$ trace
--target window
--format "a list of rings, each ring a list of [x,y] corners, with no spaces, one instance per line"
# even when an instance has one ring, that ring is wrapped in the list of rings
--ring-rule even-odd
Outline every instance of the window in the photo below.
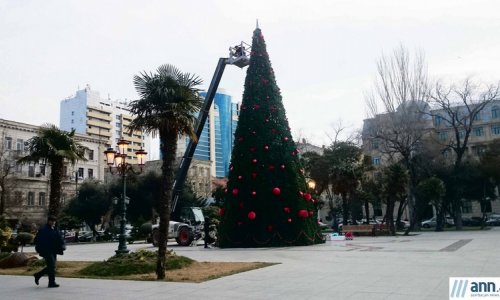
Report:
[[[476,121],[480,121],[481,119],[481,112],[478,112],[474,117],[474,119],[472,120]]]
[[[35,166],[31,166],[30,164],[28,172],[28,177],[35,177]]]
[[[45,165],[40,165],[40,174],[43,176],[45,176]]]
[[[478,128],[474,128],[474,135],[477,136],[483,136],[484,134],[484,132],[483,127],[476,127]]]
[[[381,158],[379,157],[373,157],[372,161],[373,165],[376,165],[377,166],[381,164]]]
[[[93,169],[88,169],[88,178],[93,178]]]
[[[23,195],[21,191],[15,191],[14,194],[14,200],[16,204],[20,204],[22,203],[22,199]]]
[[[372,141],[371,143],[371,147],[373,150],[378,149],[379,149],[379,142],[377,141]]]
[[[16,164],[16,173],[22,173],[22,164]]]
[[[6,150],[11,150],[12,148],[12,138],[10,137],[5,137],[5,146]]]
[[[438,115],[439,116],[435,116],[434,120],[435,126],[440,126],[443,121],[443,118],[442,117]]]
[[[61,196],[61,197],[60,201],[62,206],[64,206],[65,205],[66,195],[64,192]]]
[[[89,160],[94,160],[94,150],[89,150],[89,152],[88,156]]]
[[[34,192],[28,192],[28,197],[27,202],[28,200],[27,205],[30,206],[34,206],[35,202],[35,196]]]
[[[73,112],[72,110],[71,115],[74,116],[74,111]]]
[[[20,152],[23,152],[24,148],[24,141],[21,139],[17,139],[16,142],[16,150]]]
[[[496,106],[495,105],[492,109],[492,117],[493,119],[500,118],[500,107]]]
[[[84,176],[84,168],[79,168],[78,171],[78,176],[79,178],[83,178]]]
[[[500,133],[500,125],[496,124],[498,125],[492,125],[491,127],[491,131],[492,135],[499,135]]]
[[[444,141],[448,140],[448,132],[446,131],[441,131],[443,132],[438,132],[438,136],[439,140]]]
[[[462,209],[463,214],[464,213],[472,213],[472,202],[469,200],[465,200],[467,201],[464,201]]]
[[[461,139],[465,138],[465,131],[463,130],[459,130],[459,138]]]
[[[74,124],[74,120],[72,118],[71,123],[72,124]]]
[[[45,206],[45,194],[44,192],[40,192],[39,194],[38,205],[41,206]]]

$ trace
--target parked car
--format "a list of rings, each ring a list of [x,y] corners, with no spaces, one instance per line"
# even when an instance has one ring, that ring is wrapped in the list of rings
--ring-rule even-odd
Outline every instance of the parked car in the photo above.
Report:
[[[481,226],[482,217],[462,217],[462,224],[465,226]]]
[[[500,226],[500,216],[497,217],[493,216],[495,217],[490,216],[486,221],[486,225],[489,226]]]
[[[421,222],[421,227],[426,228],[431,228],[436,227],[437,223],[436,217],[434,217],[432,218]],[[445,218],[446,226],[452,226],[454,225],[454,221],[453,218],[449,217],[447,217]]]

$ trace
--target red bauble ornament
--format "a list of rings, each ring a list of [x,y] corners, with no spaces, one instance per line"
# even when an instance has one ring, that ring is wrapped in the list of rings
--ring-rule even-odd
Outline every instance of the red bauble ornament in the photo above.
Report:
[[[279,167],[281,167],[281,169],[285,169],[285,165],[283,164]]]
[[[224,216],[225,212],[225,209],[224,208],[220,208],[219,210],[219,214],[220,216]]]
[[[307,193],[305,193],[304,192],[303,197],[306,201],[310,201],[312,198],[311,194]]]
[[[304,210],[299,210],[298,212],[298,216],[301,218],[307,218],[309,215],[308,211],[303,209]]]
[[[236,188],[233,188],[232,193],[234,196],[237,196],[239,192],[240,191]]]
[[[290,211],[291,211],[289,207],[284,207],[283,209],[285,213],[290,213]]]
[[[271,129],[271,130],[274,135],[276,133],[276,129],[274,128]]]
[[[268,151],[269,150],[269,146],[267,145],[265,145],[264,148],[264,150]]]
[[[244,223],[241,221],[237,221],[237,225],[240,226]]]
[[[274,195],[279,196],[281,193],[281,191],[279,187],[274,187],[276,188],[273,188],[272,192]]]
[[[256,148],[255,147],[251,147],[250,150],[250,152],[254,153],[256,150]]]
[[[240,202],[239,204],[239,208],[242,209],[243,209],[244,205],[243,202]]]
[[[248,214],[248,219],[253,220],[256,218],[256,213],[254,211],[250,211]]]
[[[268,169],[271,171],[275,169],[275,167],[272,163],[271,165],[269,165]]]
[[[254,164],[255,164],[259,161],[257,159],[253,159],[252,162]]]
[[[224,193],[228,193],[228,191],[226,187],[224,190]]]
[[[251,194],[252,196],[256,196],[257,192],[256,194],[256,191],[252,191]]]
[[[314,212],[313,211],[309,211],[309,216],[313,216]]]
[[[251,174],[251,175],[254,180],[257,176],[257,172],[256,174],[255,172]]]
[[[244,141],[244,138],[243,137],[239,137],[238,140],[240,143]]]
[[[270,232],[272,232],[273,228],[273,226],[272,225],[268,225],[267,227],[267,231]]]
[[[255,110],[257,110],[261,107],[260,106],[259,104],[255,104],[254,107]]]

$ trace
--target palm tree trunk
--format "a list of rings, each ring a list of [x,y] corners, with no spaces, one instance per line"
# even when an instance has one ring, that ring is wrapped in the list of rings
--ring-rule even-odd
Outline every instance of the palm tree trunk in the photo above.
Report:
[[[177,146],[177,134],[174,132],[164,132],[160,129],[160,148],[162,155],[162,173],[161,177],[162,181],[160,199],[158,206],[160,222],[159,223],[159,241],[157,263],[156,274],[157,272],[157,280],[162,280],[165,278],[166,262],[166,255],[168,235],[168,230],[170,219],[170,206],[172,195],[172,191],[174,176],[175,158]]]
[[[49,209],[49,215],[53,216],[58,217],[60,212],[60,202],[62,185],[61,180],[62,182],[63,164],[63,158],[58,157],[50,161],[51,168],[50,183]]]

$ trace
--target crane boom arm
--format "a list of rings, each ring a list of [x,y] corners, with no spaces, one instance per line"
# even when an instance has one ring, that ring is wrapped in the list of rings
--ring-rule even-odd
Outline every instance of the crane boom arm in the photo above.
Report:
[[[195,128],[197,140],[200,138],[214,98],[228,60],[227,58],[220,58],[213,76],[202,107],[199,113]],[[179,165],[173,186],[171,211],[174,212],[190,165],[198,143],[190,139],[187,147]]]

